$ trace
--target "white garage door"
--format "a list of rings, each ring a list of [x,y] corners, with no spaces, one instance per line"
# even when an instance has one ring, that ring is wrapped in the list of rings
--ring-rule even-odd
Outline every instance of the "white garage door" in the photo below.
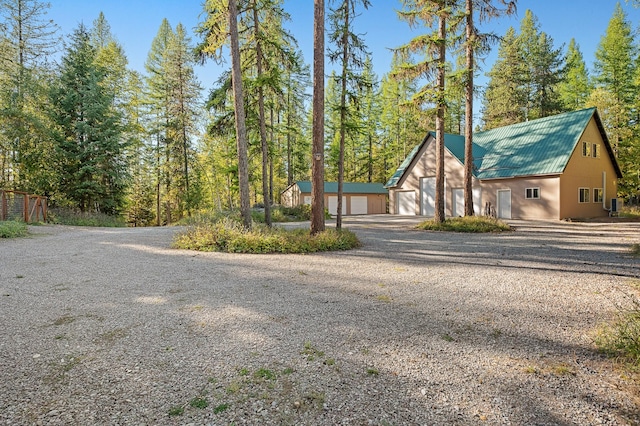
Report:
[[[364,215],[368,214],[368,197],[364,196],[351,196],[351,215]]]
[[[415,215],[415,191],[407,191],[405,192],[398,192],[397,195],[398,210],[398,214],[403,215]]]
[[[427,178],[420,178],[421,204],[421,215],[428,216],[435,216],[435,201],[436,185],[436,181],[435,177],[431,177]]]
[[[328,199],[328,209],[330,214],[335,216],[336,214],[337,216],[337,205],[338,197],[336,196],[329,196]],[[346,216],[346,197],[342,196],[342,214]]]

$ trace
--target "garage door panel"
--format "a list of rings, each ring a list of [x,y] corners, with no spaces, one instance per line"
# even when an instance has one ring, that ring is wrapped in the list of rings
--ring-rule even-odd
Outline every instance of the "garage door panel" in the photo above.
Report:
[[[351,209],[350,211],[352,215],[364,215],[368,214],[368,197],[364,196],[351,196]]]
[[[416,210],[415,203],[416,203],[415,198],[415,192],[411,191],[401,192],[397,193],[398,199],[398,214],[403,215],[415,215],[415,208]]]

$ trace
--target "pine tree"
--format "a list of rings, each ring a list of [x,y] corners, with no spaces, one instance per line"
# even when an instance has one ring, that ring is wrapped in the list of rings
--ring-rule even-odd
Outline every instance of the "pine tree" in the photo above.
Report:
[[[434,223],[441,223],[445,221],[444,202],[444,120],[446,105],[446,93],[445,89],[447,37],[447,19],[451,16],[452,8],[456,3],[452,0],[403,0],[404,9],[399,12],[400,18],[407,21],[412,28],[422,24],[431,27],[438,26],[430,35],[419,35],[403,46],[397,48],[396,53],[405,61],[393,72],[397,78],[404,79],[436,78],[421,88],[412,99],[418,104],[431,103],[435,105],[436,159],[436,186]],[[413,54],[426,55],[426,60],[411,61]]]
[[[153,40],[145,65],[148,76],[146,82],[148,89],[148,102],[150,109],[150,117],[149,130],[155,143],[154,154],[156,214],[156,225],[160,226],[163,222],[163,184],[165,195],[171,190],[171,177],[166,166],[166,148],[168,141],[167,130],[170,118],[169,107],[169,98],[168,63],[167,52],[173,31],[167,19],[163,19],[156,35]],[[165,208],[167,218],[166,222],[170,222],[170,208]]]
[[[599,110],[623,173],[623,178],[619,181],[618,188],[619,194],[625,196],[636,195],[640,187],[637,164],[640,160],[640,136],[635,128],[637,124],[637,112],[636,107],[638,86],[636,77],[640,72],[637,67],[638,55],[638,48],[634,41],[631,26],[627,20],[626,15],[618,2],[605,34],[602,38],[595,54],[596,60],[594,66],[594,82],[596,89],[591,95],[588,104],[598,106]]]
[[[325,43],[324,35],[325,27],[325,7],[324,0],[314,0],[314,33],[313,86],[312,112],[312,199],[310,233],[315,235],[325,230],[324,205],[324,108],[325,103],[324,94],[324,65]]]
[[[89,33],[81,24],[73,33],[71,43],[63,58],[59,79],[52,91],[52,117],[57,127],[56,138],[58,162],[61,166],[60,188],[64,196],[82,211],[99,211],[108,214],[117,214],[121,212],[124,202],[126,175],[126,167],[122,158],[123,148],[120,138],[121,133],[119,114],[112,108],[112,96],[103,86],[106,71],[96,64],[97,51],[90,43]]]
[[[42,193],[51,192],[51,163],[48,157],[51,151],[49,144],[49,124],[46,116],[43,112],[48,110],[46,95],[47,74],[46,65],[47,58],[56,51],[59,39],[56,35],[57,27],[52,21],[46,18],[47,10],[51,5],[35,0],[0,0],[0,26],[3,30],[0,36],[0,185],[11,188]]]
[[[464,90],[465,106],[464,118],[465,128],[464,132],[465,138],[464,171],[464,194],[465,216],[470,216],[474,215],[472,186],[473,164],[473,102],[475,95],[474,77],[476,70],[476,56],[486,52],[491,41],[496,38],[494,34],[481,34],[475,24],[474,15],[478,12],[480,22],[505,14],[515,14],[515,0],[501,0],[500,2],[506,9],[501,10],[488,1],[465,0],[464,17],[465,36],[463,45],[465,50]]]
[[[612,17],[595,53],[594,74],[594,81],[597,87],[605,88],[613,93],[617,101],[624,104],[632,104],[636,91],[634,84],[635,63],[638,56],[637,47],[634,42],[631,26],[621,6],[617,3]]]
[[[335,77],[339,87],[339,102],[337,106],[339,114],[339,147],[338,170],[337,210],[336,229],[342,229],[342,213],[345,154],[345,141],[349,129],[357,130],[357,126],[349,116],[353,107],[357,102],[358,88],[366,83],[359,73],[363,67],[365,58],[368,54],[366,46],[361,37],[353,32],[354,21],[357,14],[357,9],[360,5],[366,10],[370,5],[369,0],[341,0],[335,9],[332,9],[329,15],[330,25],[329,41],[334,47],[328,51],[329,60],[340,65],[340,73]],[[350,134],[349,138],[354,138],[355,134]]]
[[[197,131],[197,109],[199,105],[199,94],[201,90],[194,71],[195,58],[192,53],[193,48],[183,26],[178,24],[167,46],[166,55],[168,94],[168,112],[170,117],[166,131],[169,151],[169,172],[175,176],[174,191],[179,191],[172,198],[177,208],[177,213],[180,218],[185,212],[189,215],[196,206],[199,198],[199,188],[190,179],[191,165],[195,160],[191,138]]]
[[[483,120],[485,129],[491,129],[524,121],[524,111],[521,106],[525,97],[522,93],[520,82],[521,77],[521,60],[517,42],[517,35],[514,28],[510,27],[500,43],[498,54],[498,58],[487,75],[489,79],[483,101]]]
[[[540,30],[537,19],[529,9],[521,22],[520,34],[516,34],[514,29],[510,28],[500,44],[499,57],[488,75],[490,79],[485,93],[483,118],[487,129],[552,115],[563,110],[557,88],[564,76],[564,59],[561,54],[561,49],[554,48],[552,38]]]
[[[589,96],[591,89],[588,72],[582,54],[576,41],[572,38],[569,44],[566,56],[566,71],[564,80],[559,83],[558,87],[558,91],[565,110],[570,111],[583,108]]]
[[[359,135],[362,140],[361,146],[365,146],[366,157],[365,161],[366,181],[370,182],[386,180],[384,178],[380,179],[375,179],[376,171],[381,169],[376,163],[378,158],[378,154],[380,150],[379,141],[380,140],[378,130],[380,126],[381,105],[379,100],[380,96],[378,78],[373,69],[373,64],[370,58],[367,58],[364,63],[361,77],[364,83],[359,89],[358,96],[360,108],[359,109],[360,130]]]

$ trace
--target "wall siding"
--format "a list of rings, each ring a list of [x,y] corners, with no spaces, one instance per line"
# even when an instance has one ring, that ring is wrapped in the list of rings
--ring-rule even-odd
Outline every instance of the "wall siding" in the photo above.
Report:
[[[606,207],[610,209],[610,199],[616,197],[617,191],[617,178],[616,173],[594,119],[591,119],[573,153],[561,178],[560,191],[560,196],[562,200],[561,209],[559,213],[559,219],[572,218],[582,218],[605,217],[609,215],[608,210],[603,209],[603,203],[593,203],[593,188],[602,188],[602,172],[606,172],[607,184],[606,182],[605,201]],[[596,143],[600,145],[600,158],[582,157],[582,142]],[[579,203],[579,187],[590,188],[590,203]]]

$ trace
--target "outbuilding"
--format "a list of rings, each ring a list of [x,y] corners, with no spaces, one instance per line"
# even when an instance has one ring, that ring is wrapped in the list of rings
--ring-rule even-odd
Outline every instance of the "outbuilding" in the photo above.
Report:
[[[343,185],[342,215],[351,215],[382,214],[387,213],[387,205],[388,191],[382,183],[373,183],[345,182]],[[281,201],[282,205],[289,207],[306,204],[311,204],[312,183],[309,181],[297,181],[284,190],[281,195]],[[324,182],[324,204],[328,209],[330,214],[337,215],[337,202],[338,182]]]
[[[611,215],[619,205],[617,194],[617,180],[623,176],[596,108],[589,108],[475,133],[473,139],[473,171],[472,188],[475,215],[491,214],[504,219],[550,219],[591,218]],[[385,186],[389,189],[389,212],[396,214],[433,216],[435,209],[435,197],[436,145],[434,132],[429,132],[421,143],[414,148]],[[464,135],[445,134],[445,214],[449,216],[464,216]]]

